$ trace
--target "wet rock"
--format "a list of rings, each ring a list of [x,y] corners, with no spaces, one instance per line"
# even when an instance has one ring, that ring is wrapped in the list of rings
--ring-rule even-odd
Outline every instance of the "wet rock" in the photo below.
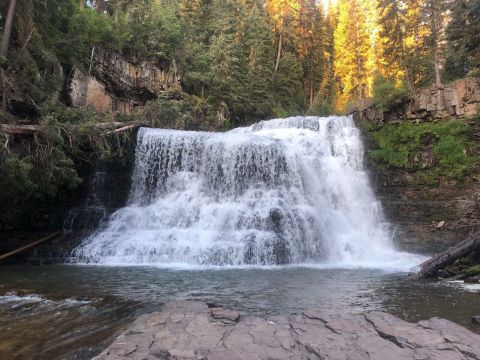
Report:
[[[229,310],[219,307],[218,308],[214,308],[211,310],[211,314],[213,318],[224,321],[225,322],[231,322],[233,323],[238,321],[240,317],[240,314],[236,311]]]
[[[477,316],[472,316],[472,318],[471,319],[473,324],[480,325],[480,315],[475,315]]]
[[[476,284],[480,283],[480,275],[476,275],[474,276],[468,277],[464,279],[464,281],[465,283]]]
[[[441,269],[437,271],[436,276],[440,279],[446,279],[452,276],[452,274],[445,270]]]
[[[131,328],[117,338],[109,348],[95,358],[99,360],[108,359],[204,359],[212,360],[225,359],[239,360],[248,359],[346,359],[364,360],[406,359],[480,359],[480,336],[447,320],[435,318],[415,324],[409,323],[389,314],[378,312],[373,312],[362,315],[328,315],[316,310],[308,310],[301,314],[265,318],[249,316],[239,318],[239,313],[221,308],[210,308],[204,303],[183,301],[167,304],[161,312],[142,316],[134,322]]]

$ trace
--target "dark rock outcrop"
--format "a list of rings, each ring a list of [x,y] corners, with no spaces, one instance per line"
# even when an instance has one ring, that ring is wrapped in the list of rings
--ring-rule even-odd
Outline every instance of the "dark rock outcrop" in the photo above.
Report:
[[[212,316],[207,305],[199,302],[177,302],[166,304],[162,312],[145,315],[136,320],[132,327],[117,338],[109,348],[95,358],[96,360],[117,359],[239,359],[346,359],[370,360],[401,359],[480,359],[480,336],[447,320],[435,318],[415,324],[406,322],[392,315],[380,312],[373,312],[362,315],[345,315],[335,316],[312,310],[289,316],[276,316],[266,319],[258,317],[246,316],[236,322],[226,323]]]
[[[387,167],[367,158],[373,187],[383,206],[387,219],[394,224],[394,230],[395,240],[402,249],[417,252],[436,253],[444,250],[460,242],[480,225],[480,208],[476,202],[476,198],[480,192],[480,176],[473,174],[473,180],[465,184],[460,184],[455,181],[448,181],[434,186],[420,185],[416,182],[415,172]]]
[[[180,83],[180,77],[175,70],[175,66],[167,65],[162,66],[155,62],[125,58],[119,54],[97,50],[92,60],[92,65],[88,72],[73,68],[68,85],[68,91],[69,101],[72,106],[88,106],[98,112],[113,112],[128,115],[132,114],[134,110],[143,107],[147,101],[162,97],[170,98],[177,96],[181,88]]]

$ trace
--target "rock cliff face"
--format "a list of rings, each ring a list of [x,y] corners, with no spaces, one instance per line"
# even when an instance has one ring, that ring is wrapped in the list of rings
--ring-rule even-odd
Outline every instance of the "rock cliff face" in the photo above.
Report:
[[[392,169],[368,159],[372,182],[377,194],[381,200],[387,217],[393,224],[396,243],[404,250],[429,253],[439,252],[450,246],[461,241],[465,238],[480,225],[480,176],[476,175],[466,184],[460,184],[455,181],[443,183],[437,186],[423,186],[416,183],[414,173],[398,169]]]
[[[177,73],[174,64],[160,64],[144,60],[128,59],[117,54],[98,50],[92,59],[92,65],[88,73],[75,67],[72,71],[68,85],[69,100],[72,106],[87,106],[98,112],[113,112],[129,116],[136,109],[143,107],[147,101],[160,97],[174,98],[180,91],[180,77]]]
[[[374,106],[369,106],[353,111],[353,117],[357,124],[373,124],[380,126],[385,123],[394,123],[406,121],[413,121],[417,122],[448,118],[453,116],[460,117],[469,117],[477,115],[480,110],[480,78],[465,78],[441,87],[434,87],[418,90],[411,98],[400,101],[390,109],[386,110],[380,109]]]
[[[461,180],[440,178],[434,180],[438,182],[432,186],[419,181],[421,169],[434,167],[435,157],[433,151],[434,144],[437,139],[432,135],[421,139],[416,154],[411,160],[414,164],[408,168],[398,168],[366,156],[371,174],[372,181],[378,195],[381,199],[387,216],[395,225],[396,239],[402,248],[415,251],[437,252],[462,240],[480,224],[480,171],[478,163],[473,172]],[[364,130],[367,153],[376,150],[378,145],[373,139],[373,134],[389,124],[405,125],[409,123],[417,124],[427,122],[439,123],[454,118],[463,121],[471,131],[472,135],[468,140],[472,145],[471,153],[478,157],[479,153],[478,143],[480,131],[480,122],[477,118],[480,112],[480,78],[466,78],[440,88],[429,88],[420,90],[409,99],[400,101],[387,112],[372,106],[355,111],[353,115],[355,123]]]

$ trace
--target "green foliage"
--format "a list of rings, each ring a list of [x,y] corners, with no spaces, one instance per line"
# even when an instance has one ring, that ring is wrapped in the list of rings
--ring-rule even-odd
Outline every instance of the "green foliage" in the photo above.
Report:
[[[10,227],[20,226],[25,228],[31,226],[32,219],[42,212],[46,215],[55,211],[58,205],[67,202],[75,196],[75,191],[82,183],[82,178],[78,171],[100,159],[118,164],[125,164],[131,155],[131,141],[126,134],[103,136],[106,130],[104,126],[99,126],[99,122],[105,125],[115,119],[106,115],[97,115],[90,110],[78,108],[65,108],[46,103],[39,111],[41,116],[40,122],[40,131],[34,139],[24,139],[21,143],[17,143],[15,138],[7,139],[7,135],[0,133],[0,141],[10,146],[0,151],[0,188],[9,190],[0,193],[0,218],[3,222],[0,226]]]
[[[145,107],[137,116],[143,124],[147,124],[152,127],[183,129],[188,128],[192,121],[193,107],[192,103],[186,100],[174,101],[160,98],[159,99],[148,102]]]
[[[140,4],[132,4],[126,7],[124,12],[117,11],[118,17],[123,19],[126,37],[123,49],[125,53],[130,54],[144,58],[155,58],[161,61],[169,61],[173,60],[183,40],[183,36],[176,6],[173,4],[166,4],[155,1],[145,1]]]
[[[373,104],[378,108],[387,111],[392,108],[395,104],[400,102],[408,96],[406,88],[402,84],[400,87],[396,86],[395,81],[384,77],[380,75],[377,75],[374,81],[373,88]]]
[[[411,123],[404,123],[397,125],[387,125],[371,134],[378,145],[378,149],[369,154],[374,160],[383,162],[393,167],[402,168],[423,172],[426,178],[435,178],[442,177],[460,179],[471,172],[473,168],[479,165],[480,157],[468,154],[471,146],[468,139],[469,127],[459,120],[451,120],[446,122],[417,124]]]
[[[466,277],[470,277],[475,276],[480,274],[480,265],[474,265],[476,266],[472,266],[462,271],[462,276],[466,278]]]
[[[7,157],[0,165],[0,187],[9,191],[0,191],[0,210],[1,218],[0,223],[8,224],[14,222],[16,218],[26,202],[33,197],[34,197],[38,187],[33,181],[31,172],[33,167],[32,163],[26,158],[22,159],[15,155]]]
[[[467,76],[480,76],[480,41],[478,35],[480,31],[480,3],[476,0],[454,0],[451,12],[451,19],[446,30],[446,35],[445,68],[444,70],[446,79],[452,81]]]

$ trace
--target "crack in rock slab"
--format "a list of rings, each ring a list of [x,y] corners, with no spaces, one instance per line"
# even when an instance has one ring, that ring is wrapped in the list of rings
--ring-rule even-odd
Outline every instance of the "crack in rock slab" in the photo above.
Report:
[[[144,360],[224,360],[302,359],[355,360],[406,360],[410,359],[441,360],[463,360],[480,359],[480,336],[452,322],[436,318],[412,324],[384,312],[372,312],[361,315],[328,315],[314,309],[296,315],[278,316],[268,319],[252,316],[241,316],[234,311],[209,307],[206,303],[189,301],[179,301],[166,304],[160,312],[144,315],[138,318],[127,331],[116,338],[111,345],[94,359],[99,360],[117,360],[121,359]]]

